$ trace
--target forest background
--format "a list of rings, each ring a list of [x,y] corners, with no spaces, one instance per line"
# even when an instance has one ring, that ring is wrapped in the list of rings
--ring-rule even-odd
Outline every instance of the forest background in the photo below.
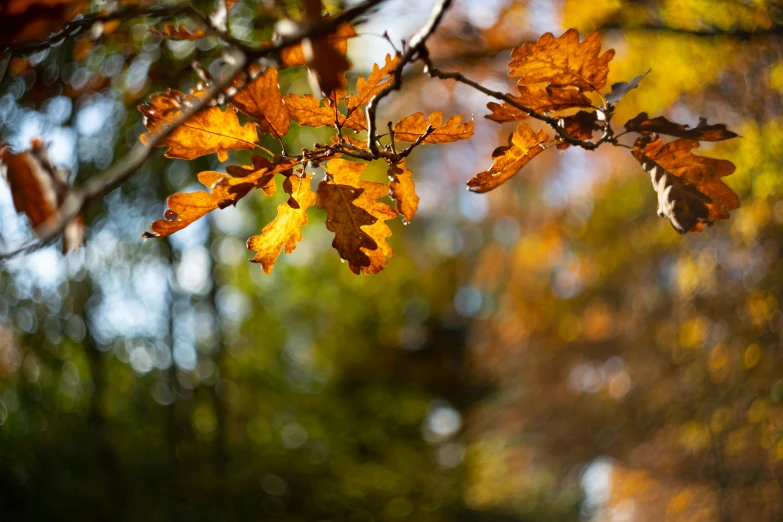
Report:
[[[644,111],[696,126],[701,116],[726,124],[742,138],[703,146],[702,154],[731,160],[738,169],[726,180],[743,204],[730,218],[698,234],[680,235],[656,215],[657,198],[646,175],[626,149],[551,151],[532,162],[510,182],[487,195],[466,192],[464,181],[487,166],[492,152],[513,127],[485,120],[487,98],[463,85],[433,80],[413,66],[379,112],[390,120],[418,111],[475,116],[475,137],[467,141],[417,149],[408,159],[421,201],[415,222],[390,222],[395,255],[381,274],[356,277],[331,248],[332,234],[312,218],[293,254],[280,256],[270,276],[250,262],[244,241],[275,217],[276,206],[255,193],[165,239],[141,239],[172,192],[197,190],[196,172],[220,167],[213,155],[186,162],[154,153],[131,179],[85,213],[87,244],[64,257],[55,245],[3,261],[0,277],[0,517],[4,520],[39,520],[55,516],[91,520],[329,520],[612,521],[781,520],[783,510],[783,360],[781,353],[783,274],[778,264],[783,245],[783,53],[783,5],[774,0],[456,1],[429,42],[433,61],[504,92],[513,84],[506,69],[509,49],[551,33],[601,31],[604,49],[616,49],[608,82],[629,80],[653,69],[617,108],[618,123]],[[79,39],[22,60],[0,55],[0,141],[24,149],[36,138],[47,142],[51,159],[83,182],[126,154],[146,130],[136,106],[169,87],[186,90],[198,79],[189,62],[209,55],[217,40],[177,41],[165,38],[162,19],[140,16],[97,40]],[[414,33],[428,18],[432,3],[389,0],[367,15],[349,46],[351,83],[391,51]],[[299,3],[242,0],[227,15],[237,39],[268,40],[274,20],[299,13]],[[4,251],[24,243],[32,231],[3,188],[0,207]],[[291,151],[329,140],[328,130],[294,126],[284,139]],[[280,86],[301,93],[310,89],[304,68],[281,69]],[[375,161],[367,169],[368,178],[384,179],[387,167]],[[193,4],[207,13],[215,8],[211,1]],[[326,3],[337,14],[346,6]]]

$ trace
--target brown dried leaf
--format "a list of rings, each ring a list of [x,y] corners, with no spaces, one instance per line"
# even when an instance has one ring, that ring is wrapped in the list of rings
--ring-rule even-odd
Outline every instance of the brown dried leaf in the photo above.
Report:
[[[705,118],[700,118],[700,122],[695,128],[691,128],[687,125],[678,124],[670,121],[666,118],[662,116],[651,119],[650,120],[646,112],[642,112],[634,118],[625,123],[625,130],[642,133],[655,133],[673,136],[681,138],[691,139],[703,141],[721,141],[737,137],[736,133],[727,130],[725,125],[721,124],[708,125]]]
[[[590,33],[580,44],[579,33],[574,29],[570,29],[557,39],[550,33],[546,33],[535,43],[528,43],[512,50],[509,76],[520,77],[517,84],[521,86],[542,83],[547,83],[553,86],[573,86],[585,91],[598,91],[606,85],[609,61],[614,57],[614,50],[609,50],[600,56],[601,44],[601,35],[597,32]]]
[[[190,160],[211,153],[217,153],[220,161],[227,161],[229,150],[251,150],[256,147],[255,143],[258,139],[255,125],[251,122],[241,127],[234,107],[228,107],[225,112],[216,107],[206,107],[198,112],[178,127],[159,143],[159,147],[168,146],[165,157]],[[145,126],[154,133],[160,130],[180,117],[185,106],[201,94],[186,95],[170,88],[165,94],[153,94],[151,102],[138,107],[144,116]],[[152,132],[139,136],[142,142],[147,143]]]
[[[202,191],[174,194],[167,199],[168,208],[164,214],[164,218],[151,223],[151,232],[145,232],[142,237],[166,237],[186,227],[215,209],[222,208],[235,204],[255,188],[261,188],[268,196],[274,193],[274,174],[290,171],[294,164],[287,160],[276,165],[260,156],[253,156],[254,168],[229,168],[229,174],[209,171],[199,172],[198,179],[203,185],[209,188],[211,192]]]
[[[41,226],[54,215],[70,191],[67,181],[67,174],[65,170],[54,167],[42,142],[34,139],[31,151],[14,154],[7,148],[0,148],[0,158],[5,166],[6,176],[12,195],[14,206],[17,212],[26,214],[34,230],[38,234]],[[66,224],[63,237],[63,252],[77,249],[84,239],[84,224],[80,215]]]
[[[261,233],[248,239],[247,244],[248,249],[258,252],[251,261],[255,263],[261,263],[263,271],[267,274],[271,273],[273,266],[284,247],[286,254],[293,253],[297,243],[302,240],[301,227],[307,224],[307,209],[315,203],[316,195],[311,189],[310,184],[313,174],[300,178],[294,175],[287,177],[283,185],[285,192],[292,196],[289,200],[278,205],[278,213],[274,220],[265,226]]]
[[[692,155],[691,150],[700,146],[697,140],[681,139],[665,144],[659,139],[652,141],[646,137],[640,137],[635,145],[632,153],[644,170],[650,174],[652,183],[658,195],[658,215],[669,219],[674,229],[681,233],[701,231],[705,223],[711,225],[719,219],[728,219],[730,215],[727,209],[735,209],[739,207],[739,200],[735,193],[720,179],[735,172],[735,166],[729,161]]]
[[[597,112],[580,111],[573,115],[561,118],[561,125],[568,135],[576,138],[587,141],[592,139],[593,132],[601,130],[602,126],[599,122]],[[556,146],[560,150],[564,150],[570,146],[567,142],[563,142],[559,136],[555,138],[561,142]]]
[[[368,165],[337,159],[329,161],[325,169],[332,179],[322,181],[317,189],[318,208],[327,210],[326,227],[336,235],[332,245],[342,258],[348,261],[350,270],[355,273],[375,274],[381,271],[387,264],[387,257],[392,257],[392,250],[385,239],[391,236],[391,231],[384,221],[394,218],[397,214],[391,207],[377,200],[388,195],[388,190],[384,184],[360,180],[360,176]]]
[[[388,172],[390,195],[396,202],[396,209],[399,214],[403,216],[405,223],[409,223],[413,218],[417,210],[420,199],[415,192],[415,185],[412,178],[412,172],[406,168],[404,159],[395,165],[391,165]]]
[[[270,66],[261,74],[258,69],[251,69],[251,75],[260,74],[244,88],[238,91],[236,95],[231,99],[231,103],[250,118],[257,122],[261,131],[269,133],[274,137],[278,138],[286,134],[289,130],[290,120],[289,112],[283,100],[278,82],[278,72],[276,68]]]
[[[515,131],[509,135],[509,145],[496,148],[493,154],[493,164],[491,168],[478,174],[468,181],[467,185],[471,191],[480,193],[487,192],[499,186],[515,175],[520,169],[534,157],[544,150],[542,144],[548,139],[548,135],[543,129],[536,133],[524,123],[520,123]]]
[[[468,139],[473,136],[473,121],[461,123],[462,119],[460,115],[456,115],[442,123],[443,113],[438,111],[431,114],[425,119],[423,113],[418,112],[404,118],[394,126],[395,139],[407,142],[414,142],[421,136],[425,134],[430,124],[435,130],[422,142],[426,144],[432,144],[445,143]]]

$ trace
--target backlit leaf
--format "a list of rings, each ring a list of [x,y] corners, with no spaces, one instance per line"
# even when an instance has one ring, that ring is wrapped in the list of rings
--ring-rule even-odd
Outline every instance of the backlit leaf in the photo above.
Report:
[[[553,86],[573,86],[585,91],[596,91],[605,87],[608,71],[608,64],[615,54],[611,49],[601,55],[601,35],[597,32],[590,33],[581,43],[576,29],[570,29],[557,39],[550,33],[545,34],[535,43],[528,43],[512,50],[509,76],[519,77],[518,85],[522,86],[540,83],[547,83]]]
[[[406,168],[404,159],[395,165],[390,165],[388,173],[390,181],[389,183],[390,195],[396,202],[396,209],[399,214],[403,216],[405,222],[408,223],[412,220],[417,210],[420,199],[415,192],[415,185],[412,178],[412,172]]]
[[[322,181],[317,189],[318,208],[327,210],[326,228],[336,234],[332,244],[343,259],[347,260],[352,272],[370,274],[378,273],[387,265],[387,257],[392,257],[392,250],[385,239],[391,236],[391,231],[384,221],[396,217],[396,212],[386,204],[376,200],[388,195],[388,190],[384,184],[360,180],[360,176],[368,165],[335,159],[328,162],[325,169],[332,179]]]
[[[247,248],[257,252],[251,262],[260,263],[264,272],[269,274],[282,250],[289,254],[293,252],[297,243],[302,240],[301,227],[307,224],[307,209],[316,202],[316,194],[311,190],[310,183],[314,174],[310,174],[302,178],[291,176],[287,177],[283,185],[285,192],[290,195],[290,199],[278,205],[278,213],[274,220],[265,226],[261,233],[248,239]]]
[[[731,175],[735,170],[735,166],[729,161],[692,155],[691,150],[700,146],[697,140],[681,139],[665,144],[659,139],[651,141],[646,137],[642,137],[637,140],[632,153],[644,170],[650,174],[652,183],[658,195],[658,215],[669,219],[673,227],[680,233],[695,232],[701,231],[705,223],[711,225],[719,219],[728,219],[730,215],[727,209],[735,209],[739,207],[739,198],[720,178]]]
[[[251,150],[256,147],[255,143],[258,139],[255,125],[251,123],[240,125],[235,109],[230,106],[224,111],[217,107],[205,107],[180,125],[163,140],[159,143],[159,147],[168,146],[166,157],[190,160],[211,153],[217,153],[220,161],[226,161],[228,157],[227,150]],[[155,132],[179,118],[187,104],[199,95],[186,95],[170,88],[165,94],[154,94],[150,103],[140,105],[139,109],[144,116],[145,126],[151,131]],[[146,143],[152,134],[148,133],[140,136],[141,141]]]
[[[425,134],[430,125],[435,129],[422,143],[429,144],[445,143],[468,139],[473,136],[473,121],[461,123],[462,119],[460,115],[455,115],[444,123],[442,112],[437,111],[432,113],[426,120],[422,112],[418,112],[404,118],[394,126],[395,139],[407,142],[414,142],[421,136]]]
[[[320,100],[310,95],[303,95],[289,94],[283,98],[291,119],[303,126],[317,127],[326,126],[333,126],[335,122],[335,109],[331,107],[323,105]]]
[[[387,54],[385,60],[384,67],[380,67],[375,63],[371,72],[366,79],[362,77],[358,77],[356,88],[357,93],[350,95],[346,103],[349,114],[358,108],[366,104],[377,94],[393,82],[393,77],[392,73],[399,62],[401,57],[399,53],[393,57]]]
[[[260,188],[267,194],[274,193],[273,177],[275,173],[281,173],[291,169],[293,165],[289,160],[275,165],[261,156],[254,156],[253,168],[232,170],[236,175],[207,171],[199,173],[198,178],[203,185],[210,189],[210,192],[202,191],[174,194],[167,199],[167,209],[164,214],[164,218],[151,223],[151,232],[145,232],[142,237],[166,237],[188,226],[213,210],[235,204],[253,189]]]
[[[487,192],[499,186],[515,175],[518,171],[534,157],[545,149],[541,146],[549,137],[543,129],[536,133],[527,125],[520,123],[515,131],[509,135],[509,145],[496,148],[493,154],[493,164],[491,168],[478,174],[468,181],[467,185],[471,191],[480,193]]]
[[[278,82],[278,71],[273,67],[269,67],[240,91],[231,99],[231,103],[250,118],[257,122],[261,131],[269,133],[276,139],[288,133],[290,122],[289,111],[283,101]],[[251,69],[251,74],[258,74],[257,70]]]

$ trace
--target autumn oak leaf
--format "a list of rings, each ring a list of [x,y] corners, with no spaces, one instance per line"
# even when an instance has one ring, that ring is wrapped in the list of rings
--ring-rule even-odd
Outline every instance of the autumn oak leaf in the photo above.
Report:
[[[665,144],[659,139],[652,140],[643,136],[638,139],[633,149],[632,153],[644,170],[650,174],[652,183],[658,195],[658,215],[669,219],[674,229],[680,233],[700,232],[705,224],[711,225],[719,219],[728,219],[730,215],[727,209],[735,209],[739,207],[738,196],[720,179],[730,175],[735,171],[735,167],[730,161],[698,156],[690,152],[700,144],[697,140],[681,139]]]
[[[338,252],[341,258],[347,260],[351,271],[356,274],[360,273],[373,274],[380,272],[387,264],[387,257],[392,257],[392,250],[386,240],[391,235],[391,231],[384,221],[395,218],[397,214],[392,208],[377,200],[388,195],[388,190],[385,184],[360,180],[361,175],[368,165],[337,159],[329,161],[325,168],[329,178],[319,184],[317,192],[317,207],[327,211],[326,227],[335,234],[332,245]]]
[[[473,136],[474,130],[473,120],[463,123],[460,115],[455,115],[444,123],[442,111],[432,112],[425,120],[423,113],[418,112],[404,118],[394,126],[395,139],[407,142],[414,142],[421,136],[425,134],[430,126],[434,129],[422,143],[427,144],[433,144],[446,143],[468,139]]]
[[[406,168],[404,159],[396,164],[390,165],[388,173],[389,181],[390,196],[396,201],[396,210],[403,218],[405,223],[409,223],[413,218],[417,210],[420,199],[415,191],[415,185],[412,178],[412,172]]]
[[[288,132],[290,123],[290,116],[287,108],[283,100],[278,82],[278,72],[276,68],[270,67],[262,72],[257,68],[251,68],[251,77],[255,77],[249,84],[237,92],[235,96],[231,99],[231,103],[249,118],[258,123],[259,130],[268,133],[277,139]]]
[[[515,131],[509,135],[509,145],[496,148],[493,154],[493,164],[491,168],[474,176],[467,184],[470,191],[480,193],[487,192],[501,185],[512,177],[526,164],[534,157],[544,150],[542,145],[549,137],[543,129],[536,133],[527,125],[520,123]]]
[[[301,227],[307,224],[307,209],[316,202],[316,195],[311,189],[310,185],[313,173],[301,178],[293,175],[287,177],[283,185],[285,192],[290,195],[290,199],[278,205],[278,213],[274,220],[265,226],[261,233],[248,239],[247,244],[248,249],[258,252],[251,261],[255,263],[260,263],[264,272],[269,274],[282,250],[289,254],[293,252],[297,243],[302,240]]]
[[[518,85],[522,86],[543,83],[559,87],[572,86],[584,91],[598,91],[606,85],[609,61],[614,57],[614,50],[608,50],[601,56],[601,35],[597,32],[591,33],[580,43],[579,34],[575,29],[570,29],[557,39],[550,33],[546,33],[535,43],[528,43],[512,50],[509,76],[519,77]]]
[[[688,125],[678,124],[670,121],[666,118],[662,116],[650,119],[647,113],[643,112],[627,122],[624,127],[629,131],[643,133],[657,133],[682,138],[704,141],[721,141],[731,139],[737,137],[737,134],[726,129],[726,125],[721,124],[708,125],[705,118],[701,118],[699,124],[695,127],[691,129]]]
[[[254,156],[254,164],[252,168],[229,168],[227,174],[210,171],[205,171],[198,174],[198,180],[211,191],[202,191],[174,194],[167,199],[167,208],[163,219],[152,222],[151,231],[143,234],[145,238],[165,237],[185,228],[197,220],[214,210],[234,205],[253,189],[260,188],[268,195],[274,194],[273,178],[275,174],[290,171],[294,164],[287,160],[275,165],[261,156]]]
[[[220,161],[227,161],[229,150],[251,150],[256,147],[258,137],[255,125],[249,122],[243,126],[239,123],[236,111],[233,107],[229,107],[223,112],[218,106],[203,108],[177,127],[156,146],[162,147],[167,146],[166,157],[189,160],[211,153],[217,153]],[[193,101],[200,93],[188,96],[170,88],[165,94],[154,94],[150,103],[140,105],[139,109],[144,116],[144,124],[151,132],[140,136],[141,141],[146,144],[153,134],[163,130],[165,126],[171,124],[178,119],[189,102]]]

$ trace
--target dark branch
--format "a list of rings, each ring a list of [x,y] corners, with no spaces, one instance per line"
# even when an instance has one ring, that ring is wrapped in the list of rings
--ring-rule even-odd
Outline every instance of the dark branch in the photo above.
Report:
[[[432,11],[428,21],[411,39],[407,48],[393,72],[393,81],[385,88],[371,99],[366,108],[368,132],[368,148],[374,154],[378,154],[376,115],[378,103],[395,90],[399,90],[402,84],[402,74],[404,67],[418,57],[422,51],[426,51],[426,40],[434,33],[451,4],[451,0],[438,0]]]

